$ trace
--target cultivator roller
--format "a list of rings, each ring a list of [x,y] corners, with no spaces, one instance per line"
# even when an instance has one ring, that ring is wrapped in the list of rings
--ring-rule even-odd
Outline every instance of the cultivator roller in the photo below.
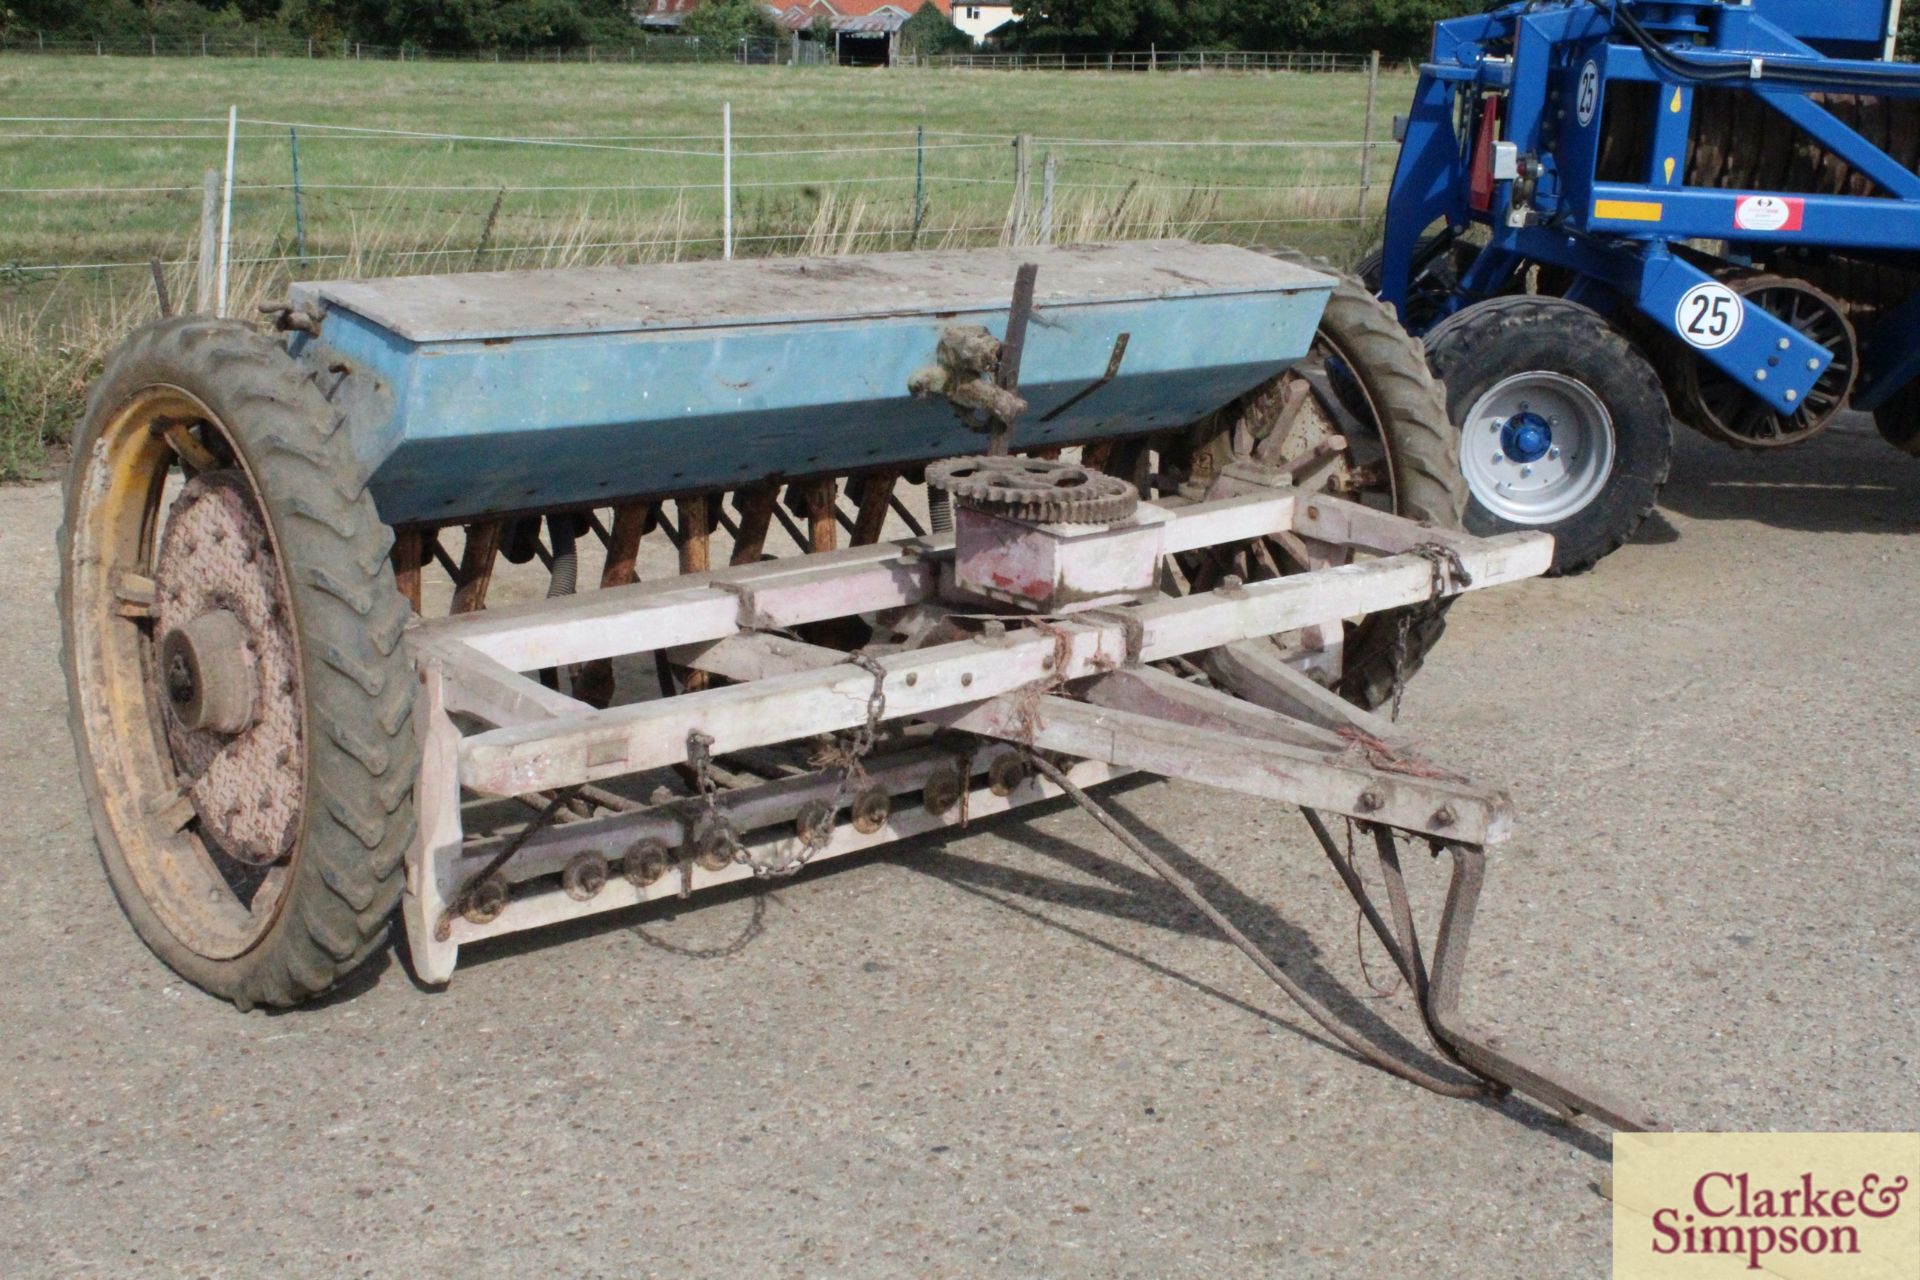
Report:
[[[1517,1091],[1625,1127],[1650,1120],[1511,1057],[1456,1016],[1465,946],[1487,856],[1511,826],[1505,796],[1425,761],[1372,706],[1397,699],[1454,595],[1540,574],[1552,552],[1544,534],[1463,535],[1456,450],[1419,350],[1358,286],[1271,254],[1170,242],[461,276],[300,286],[273,314],[279,336],[213,318],[168,318],[136,333],[103,372],[76,447],[64,535],[63,618],[76,739],[108,877],[140,936],[182,975],[240,1004],[291,1004],[329,988],[380,945],[397,904],[419,978],[446,983],[463,950],[521,930],[800,869],[1065,794],[1089,809],[1346,1045],[1394,1073],[1455,1096]],[[1351,1031],[1086,793],[1097,782],[1144,771],[1300,808],[1408,985],[1443,1062],[1405,1062]],[[1410,838],[1453,861],[1431,957],[1421,948],[1398,857]],[[1384,911],[1325,825],[1337,815],[1376,842]]]

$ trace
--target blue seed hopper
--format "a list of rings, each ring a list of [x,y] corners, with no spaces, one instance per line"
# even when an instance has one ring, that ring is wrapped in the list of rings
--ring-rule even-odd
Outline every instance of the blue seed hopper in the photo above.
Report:
[[[391,279],[297,286],[295,305],[326,321],[318,337],[296,339],[295,355],[314,366],[346,371],[354,443],[384,517],[395,525],[738,487],[746,483],[917,463],[982,450],[987,437],[964,424],[946,398],[913,395],[913,376],[934,363],[944,330],[975,324],[1004,339],[1018,267],[1039,266],[1019,385],[1028,404],[1011,443],[1022,449],[1182,427],[1276,375],[1308,351],[1332,280],[1305,268],[1231,246],[1144,242],[1018,250],[906,253],[847,259],[714,262]]]

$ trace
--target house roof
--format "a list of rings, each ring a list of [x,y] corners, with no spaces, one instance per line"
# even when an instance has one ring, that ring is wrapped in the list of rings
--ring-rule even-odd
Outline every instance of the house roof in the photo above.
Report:
[[[773,6],[776,21],[788,29],[798,30],[812,25],[815,29],[862,34],[884,33],[898,30],[919,6],[917,0],[808,0],[783,7]],[[951,13],[951,0],[932,0],[943,13]]]

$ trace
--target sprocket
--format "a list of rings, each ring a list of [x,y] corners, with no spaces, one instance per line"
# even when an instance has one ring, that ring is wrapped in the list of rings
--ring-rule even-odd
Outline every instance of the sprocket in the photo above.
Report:
[[[1039,523],[1101,524],[1118,522],[1134,515],[1140,498],[1136,488],[1124,480],[1075,463],[1028,457],[964,456],[934,464],[927,469],[928,485],[948,491],[958,504],[969,509]]]

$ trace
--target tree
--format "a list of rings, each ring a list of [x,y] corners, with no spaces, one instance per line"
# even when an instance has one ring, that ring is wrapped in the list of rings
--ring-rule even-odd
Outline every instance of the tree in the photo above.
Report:
[[[919,9],[903,24],[900,34],[902,44],[916,53],[930,55],[967,51],[972,48],[972,39],[953,25],[951,19],[931,0],[924,0]]]
[[[769,12],[759,0],[704,0],[687,17],[681,29],[686,36],[697,39],[705,51],[734,50],[747,38],[778,36],[779,32]]]

